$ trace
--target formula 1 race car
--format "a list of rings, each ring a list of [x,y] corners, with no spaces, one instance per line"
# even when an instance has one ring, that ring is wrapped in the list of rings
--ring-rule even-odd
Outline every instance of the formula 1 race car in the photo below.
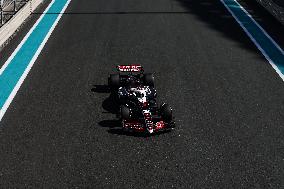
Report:
[[[122,126],[124,130],[137,131],[149,133],[168,130],[174,128],[175,124],[173,120],[172,110],[170,106],[165,103],[158,107],[156,98],[157,96],[156,90],[154,88],[154,78],[152,73],[144,74],[144,71],[141,65],[121,65],[117,66],[119,73],[115,74],[111,74],[108,80],[108,84],[113,94],[116,98],[120,105],[120,117],[122,122]]]

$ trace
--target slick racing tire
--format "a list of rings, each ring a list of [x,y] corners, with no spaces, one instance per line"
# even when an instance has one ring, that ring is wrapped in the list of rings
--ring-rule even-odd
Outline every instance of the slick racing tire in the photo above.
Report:
[[[109,83],[110,87],[119,87],[120,85],[120,75],[118,74],[111,74],[109,79]]]
[[[122,104],[120,111],[122,120],[123,119],[129,119],[130,117],[130,110],[127,106],[123,105]]]
[[[173,118],[172,114],[172,110],[170,106],[169,105],[164,103],[165,104],[161,105],[160,109],[161,115],[164,121],[167,122],[171,122]]]
[[[148,74],[144,74],[144,84],[150,86],[154,86],[154,77],[152,73],[146,73]]]

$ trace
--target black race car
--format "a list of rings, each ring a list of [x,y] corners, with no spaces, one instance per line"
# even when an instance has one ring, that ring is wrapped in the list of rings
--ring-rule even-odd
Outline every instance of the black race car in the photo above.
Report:
[[[119,73],[115,74],[111,74],[108,79],[108,84],[113,94],[119,102],[120,106],[120,116],[122,123],[122,127],[126,130],[133,130],[135,131],[152,133],[154,132],[168,130],[174,128],[175,124],[173,120],[172,110],[170,106],[164,103],[159,108],[156,100],[157,94],[154,88],[154,79],[153,74],[144,74],[144,71],[141,65],[120,65],[117,66]]]

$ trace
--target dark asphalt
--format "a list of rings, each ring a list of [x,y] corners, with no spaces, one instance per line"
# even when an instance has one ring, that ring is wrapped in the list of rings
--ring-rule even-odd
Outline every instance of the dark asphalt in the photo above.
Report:
[[[279,6],[282,7],[284,7],[284,2],[280,0],[271,0]]]
[[[147,188],[284,188],[284,115],[284,91],[283,82],[230,15],[218,0],[87,0],[73,0],[42,52],[0,124],[0,185],[4,188],[21,188],[25,187],[38,188]],[[106,84],[108,75],[114,71],[116,64],[142,63],[147,71],[154,71],[159,99],[172,105],[178,126],[175,131],[145,138],[135,135],[127,135],[119,130],[116,126],[113,103],[109,99],[109,94],[94,90],[94,86]]]

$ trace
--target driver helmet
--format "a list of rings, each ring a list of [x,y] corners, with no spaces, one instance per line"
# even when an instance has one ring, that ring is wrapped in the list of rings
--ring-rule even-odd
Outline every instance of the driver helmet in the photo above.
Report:
[[[139,86],[140,81],[139,83],[139,79],[138,81],[137,79],[133,77],[129,77],[128,80],[128,82],[129,86],[135,88],[133,87],[137,87],[138,84]]]

